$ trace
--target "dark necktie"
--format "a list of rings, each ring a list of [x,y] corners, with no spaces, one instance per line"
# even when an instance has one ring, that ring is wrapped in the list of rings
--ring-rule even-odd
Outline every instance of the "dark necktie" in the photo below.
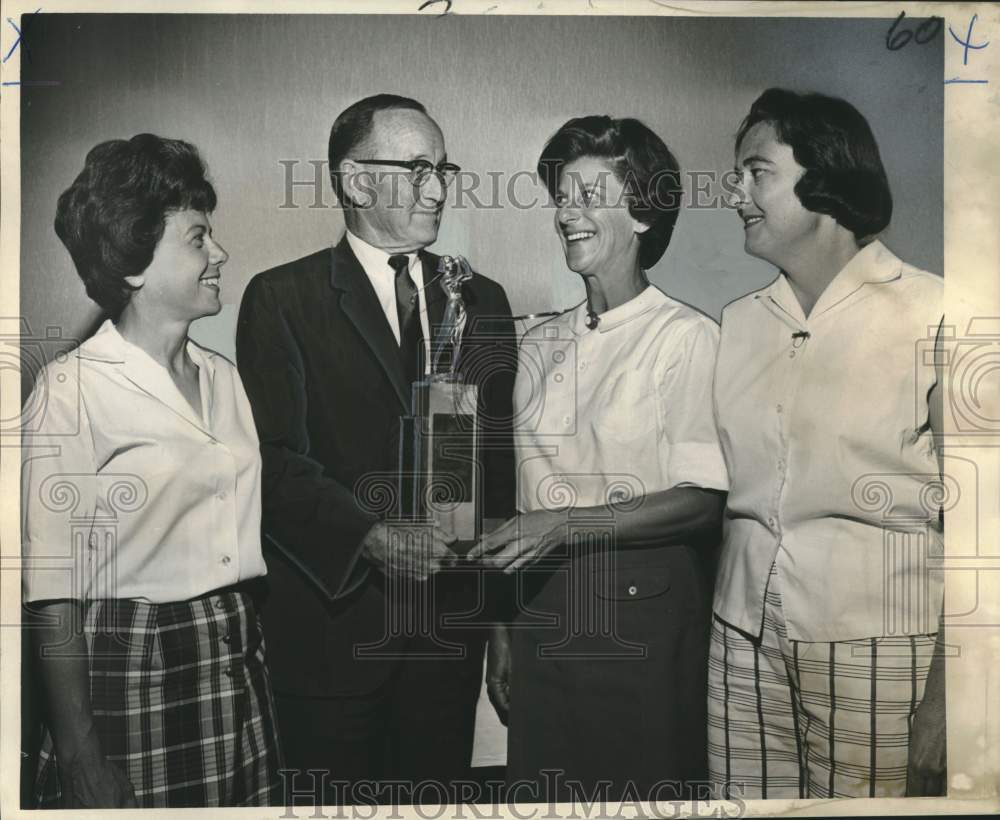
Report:
[[[406,381],[412,383],[423,376],[423,337],[420,319],[418,292],[415,284],[409,273],[409,258],[403,254],[389,256],[389,264],[395,272],[396,306],[400,332],[400,354]]]

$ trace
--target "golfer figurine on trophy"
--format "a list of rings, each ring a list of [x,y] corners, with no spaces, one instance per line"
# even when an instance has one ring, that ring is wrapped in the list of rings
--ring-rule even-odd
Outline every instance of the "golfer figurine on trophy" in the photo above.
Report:
[[[479,431],[477,408],[478,393],[476,385],[464,383],[458,372],[466,313],[461,286],[473,276],[469,263],[462,257],[443,256],[439,265],[440,283],[448,299],[439,333],[432,339],[430,374],[412,384],[412,416],[401,418],[400,471],[401,516],[420,520],[433,520],[456,535],[458,550],[466,549],[478,539],[481,530],[480,473],[477,455]]]

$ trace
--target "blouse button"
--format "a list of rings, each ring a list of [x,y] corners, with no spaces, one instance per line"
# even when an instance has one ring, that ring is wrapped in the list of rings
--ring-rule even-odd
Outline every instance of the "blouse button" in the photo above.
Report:
[[[221,563],[226,566],[228,566],[231,562],[231,557],[228,555],[224,555],[221,559]]]
[[[795,358],[796,354],[797,353],[793,350],[791,351],[789,351],[789,358]]]
[[[630,596],[634,596],[637,594],[638,590],[636,585],[633,584],[629,586],[627,591]]]
[[[227,633],[227,634],[223,635],[221,639],[223,643],[228,644],[232,643],[231,642],[231,635]]]
[[[783,405],[779,403],[776,407],[776,412],[780,414],[783,412]]]

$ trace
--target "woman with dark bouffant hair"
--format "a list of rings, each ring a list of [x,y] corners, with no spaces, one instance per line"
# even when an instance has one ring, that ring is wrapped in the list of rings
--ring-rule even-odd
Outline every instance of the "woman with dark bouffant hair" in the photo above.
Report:
[[[715,597],[710,669],[709,742],[711,776],[721,792],[748,798],[881,797],[941,793],[944,764],[943,658],[935,648],[942,597],[941,574],[928,571],[929,555],[941,554],[940,476],[935,434],[941,430],[940,386],[933,362],[919,360],[920,345],[932,341],[942,322],[942,279],[903,262],[875,237],[889,225],[893,203],[876,140],[865,118],[850,102],[821,95],[770,88],[753,103],[736,136],[736,184],[732,202],[741,218],[747,252],[774,265],[780,273],[770,285],[725,307],[714,390],[718,425],[731,481]]]
[[[555,205],[554,225],[568,268],[583,278],[587,299],[575,308],[529,331],[522,343],[514,397],[519,515],[485,538],[473,554],[518,576],[513,628],[498,627],[491,638],[487,684],[492,701],[509,728],[507,781],[535,783],[532,800],[558,800],[602,790],[609,800],[681,799],[691,795],[693,783],[705,780],[705,674],[711,595],[710,556],[719,523],[727,479],[712,415],[711,385],[718,335],[716,323],[650,284],[646,273],[665,253],[677,218],[681,194],[678,163],[662,140],[639,120],[589,116],[568,121],[547,143],[537,166]]]
[[[270,687],[255,599],[255,584],[266,572],[260,545],[260,456],[249,404],[234,364],[187,337],[192,321],[220,312],[221,267],[229,257],[213,236],[210,218],[217,199],[196,149],[184,142],[145,134],[101,143],[88,153],[82,172],[59,199],[55,227],[90,295],[110,316],[91,339],[44,369],[29,402],[42,408],[42,421],[23,471],[23,598],[47,625],[34,630],[37,668],[44,694],[46,734],[38,780],[40,800],[77,808],[267,805],[280,802],[279,758]]]

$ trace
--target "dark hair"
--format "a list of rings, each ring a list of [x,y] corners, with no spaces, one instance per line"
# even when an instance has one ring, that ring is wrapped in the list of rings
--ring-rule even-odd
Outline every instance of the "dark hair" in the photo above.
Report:
[[[205,167],[195,147],[183,141],[163,138],[150,134],[139,134],[128,140],[113,140],[100,143],[87,154],[83,170],[59,198],[55,220],[55,231],[68,250],[89,296],[113,317],[117,317],[128,302],[134,289],[124,278],[142,273],[151,263],[154,251],[163,234],[167,213],[188,209],[210,213],[216,208],[216,192],[205,176]]]
[[[677,219],[682,191],[679,164],[664,142],[642,122],[632,118],[616,119],[601,114],[570,119],[547,141],[537,166],[539,175],[551,196],[555,197],[561,172],[564,166],[582,157],[589,156],[607,160],[630,200],[629,211],[632,217],[651,227],[639,235],[639,263],[644,268],[650,268],[661,258],[669,243]]]
[[[351,105],[337,117],[331,129],[328,144],[328,161],[332,187],[335,194],[342,205],[347,205],[344,199],[339,170],[339,164],[353,152],[357,146],[367,140],[371,134],[374,115],[380,111],[399,109],[417,111],[426,115],[426,108],[417,101],[409,98],[391,94],[377,94],[363,99]]]
[[[860,241],[878,234],[888,226],[892,212],[892,197],[876,141],[867,120],[854,106],[844,100],[815,93],[797,93],[786,89],[772,88],[762,93],[752,105],[736,136],[737,152],[748,131],[760,122],[772,124],[779,141],[791,147],[796,162],[806,170],[794,189],[803,206],[810,211],[831,216]]]

